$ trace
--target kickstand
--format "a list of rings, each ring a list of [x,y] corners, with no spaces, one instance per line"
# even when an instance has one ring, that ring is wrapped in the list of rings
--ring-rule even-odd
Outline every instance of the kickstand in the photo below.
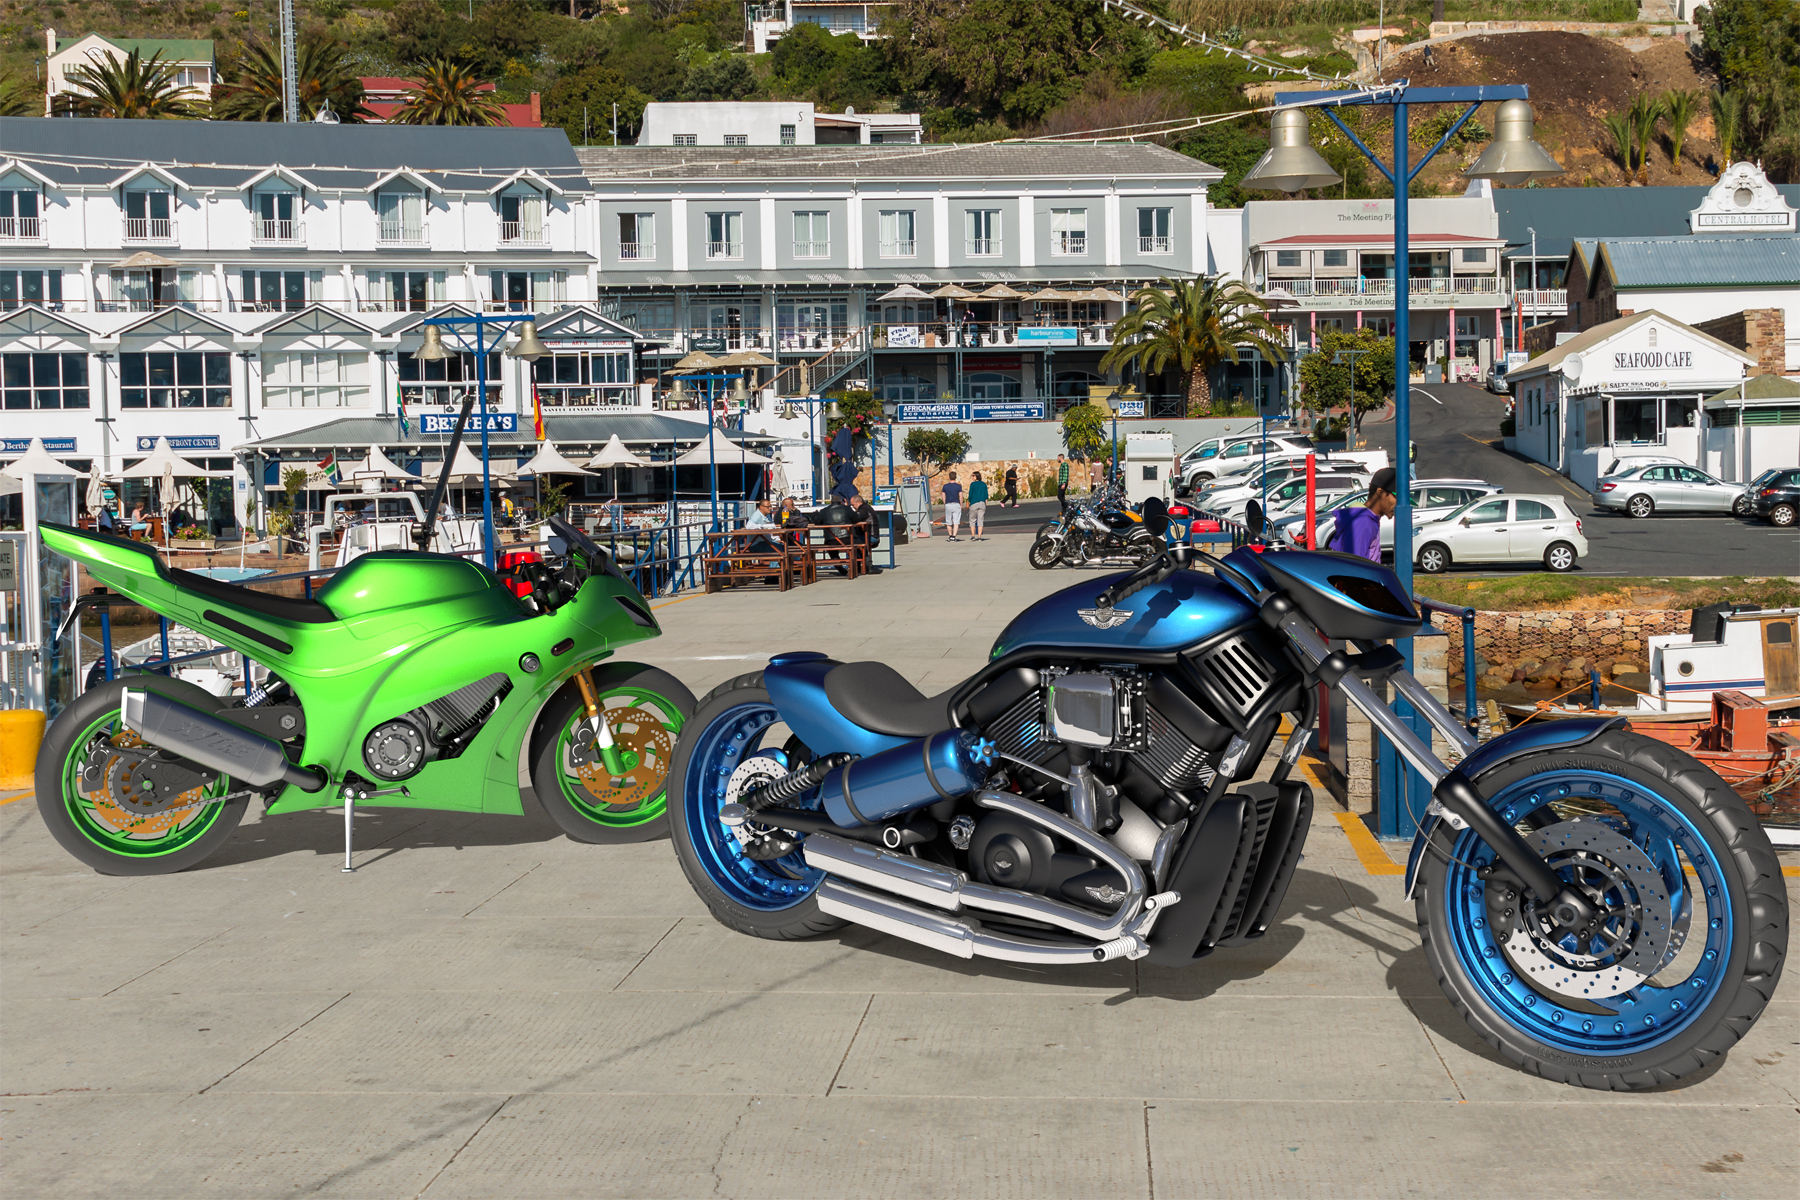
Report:
[[[372,791],[358,788],[347,784],[342,790],[341,795],[344,801],[344,863],[340,873],[355,873],[352,861],[354,808],[357,800],[385,794],[399,794],[410,798],[410,790],[404,785]]]

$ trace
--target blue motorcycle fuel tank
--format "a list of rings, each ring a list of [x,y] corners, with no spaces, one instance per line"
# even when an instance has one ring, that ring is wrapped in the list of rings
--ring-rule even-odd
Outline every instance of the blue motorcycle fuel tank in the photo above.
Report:
[[[995,642],[990,657],[995,660],[1024,648],[1073,649],[1091,653],[1108,649],[1137,653],[1174,653],[1256,618],[1257,606],[1240,592],[1205,572],[1184,570],[1125,599],[1110,611],[1097,608],[1098,594],[1128,577],[1129,572],[1097,576],[1041,599],[1015,617]]]

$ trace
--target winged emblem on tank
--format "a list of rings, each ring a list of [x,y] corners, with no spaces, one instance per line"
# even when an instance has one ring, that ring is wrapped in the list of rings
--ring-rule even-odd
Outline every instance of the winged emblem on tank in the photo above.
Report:
[[[1123,624],[1134,614],[1132,610],[1120,610],[1113,608],[1086,608],[1078,610],[1080,618],[1086,623],[1101,630],[1108,630]]]

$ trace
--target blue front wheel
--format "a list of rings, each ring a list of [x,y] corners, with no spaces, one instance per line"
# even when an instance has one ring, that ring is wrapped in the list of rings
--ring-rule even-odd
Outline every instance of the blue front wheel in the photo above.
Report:
[[[1426,954],[1445,992],[1472,1027],[1510,1059],[1549,1079],[1603,1090],[1635,1090],[1669,1084],[1704,1067],[1735,1044],[1766,1007],[1782,971],[1787,941],[1787,899],[1777,856],[1747,805],[1716,774],[1682,751],[1637,734],[1614,730],[1575,750],[1536,755],[1499,766],[1475,781],[1482,793],[1568,883],[1587,896],[1601,916],[1578,934],[1558,925],[1474,832],[1438,825],[1421,866],[1416,905]]]

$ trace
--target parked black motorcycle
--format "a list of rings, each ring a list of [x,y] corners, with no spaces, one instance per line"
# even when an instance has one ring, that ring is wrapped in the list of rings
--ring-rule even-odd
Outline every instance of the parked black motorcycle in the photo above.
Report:
[[[1787,946],[1787,901],[1779,864],[1763,830],[1728,784],[1692,757],[1605,717],[1533,723],[1481,744],[1407,672],[1389,640],[1417,634],[1422,618],[1390,569],[1346,554],[1240,549],[1222,560],[1178,545],[1138,571],[1082,581],[1031,606],[1000,635],[987,666],[954,689],[926,698],[883,662],[841,663],[812,652],[785,653],[706,696],[683,732],[670,770],[670,829],[683,872],[719,921],[754,936],[789,940],[855,922],[960,957],[1060,965],[1133,958],[1175,967],[1263,937],[1277,919],[1307,836],[1314,799],[1291,773],[1311,734],[1321,685],[1342,691],[1435,789],[1405,870],[1427,958],[1449,999],[1487,1040],[1528,1071],[1571,1084],[1620,1091],[1660,1086],[1704,1067],[1742,1038],[1774,993]],[[1371,684],[1386,680],[1462,757],[1451,767],[1381,700]],[[1293,729],[1271,778],[1249,783],[1286,714]]]

